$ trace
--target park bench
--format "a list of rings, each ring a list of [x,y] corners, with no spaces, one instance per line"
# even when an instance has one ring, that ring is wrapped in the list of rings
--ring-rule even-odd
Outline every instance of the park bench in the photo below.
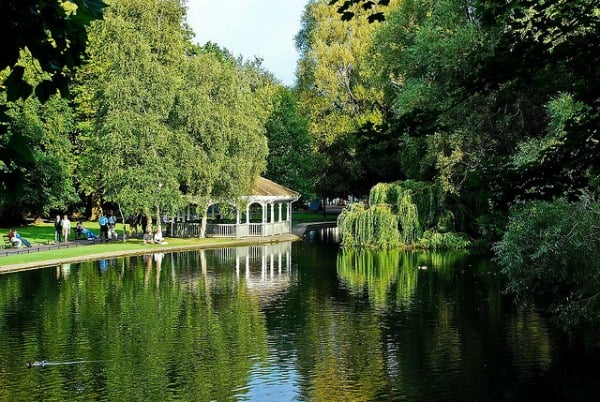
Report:
[[[3,235],[3,248],[10,248],[15,247],[13,243],[10,240],[8,236],[9,235]]]

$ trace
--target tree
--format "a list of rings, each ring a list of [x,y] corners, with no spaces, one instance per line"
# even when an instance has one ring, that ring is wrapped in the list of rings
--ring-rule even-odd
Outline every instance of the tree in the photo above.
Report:
[[[508,279],[507,290],[514,295],[520,307],[536,307],[555,320],[560,327],[569,332],[597,327],[600,308],[600,294],[596,285],[600,279],[600,267],[598,263],[600,255],[600,241],[598,223],[600,203],[587,195],[576,202],[570,202],[565,199],[553,201],[535,201],[515,209],[511,213],[509,224],[500,242],[496,244],[495,249],[500,264]]]
[[[299,192],[304,198],[309,200],[315,197],[314,187],[316,180],[317,157],[314,151],[313,141],[309,134],[307,119],[303,117],[298,109],[296,93],[282,86],[275,95],[275,106],[266,124],[266,133],[268,141],[269,152],[267,163],[266,177],[280,184]]]
[[[318,153],[322,156],[321,174],[322,180],[318,185],[319,189],[330,189],[337,194],[352,194],[359,195],[356,188],[352,189],[344,179],[336,180],[332,172],[339,172],[338,163],[354,165],[354,160],[342,161],[339,157],[340,153],[348,153],[351,158],[355,157],[354,149],[343,149],[345,145],[351,146],[357,143],[347,136],[366,127],[381,126],[389,109],[383,102],[383,91],[376,81],[369,63],[373,34],[382,27],[377,24],[369,24],[366,19],[356,18],[344,21],[338,15],[335,8],[330,6],[326,0],[310,1],[304,10],[301,29],[296,38],[296,45],[300,53],[300,58],[297,71],[297,85],[300,109],[309,118],[309,129]],[[357,10],[360,6],[344,4],[347,10]],[[390,7],[398,7],[399,1],[392,1]],[[352,172],[352,176],[361,177],[362,172]],[[363,186],[367,193],[370,186]]]
[[[268,149],[263,127],[269,111],[263,96],[265,89],[255,75],[253,80],[248,80],[249,66],[243,66],[222,49],[210,45],[196,49],[193,55],[187,58],[184,65],[184,80],[178,92],[169,119],[170,126],[186,144],[178,149],[180,162],[178,166],[181,176],[182,189],[190,202],[195,202],[202,219],[202,237],[206,224],[206,211],[212,202],[236,203],[239,196],[249,193],[258,175],[264,170]]]
[[[30,97],[35,86],[36,97],[43,102],[49,99],[58,89],[63,96],[67,95],[67,86],[73,69],[80,65],[85,55],[87,40],[87,28],[92,21],[101,18],[105,4],[100,0],[80,0],[62,1],[54,0],[41,2],[13,0],[5,0],[0,3],[0,34],[3,40],[0,46],[0,79],[1,91],[5,94],[7,103]],[[3,194],[11,194],[18,200],[24,187],[20,185],[25,178],[24,173],[35,161],[34,151],[27,144],[28,140],[21,132],[9,131],[7,122],[12,118],[8,114],[9,106],[4,104],[0,108],[0,188]],[[0,213],[4,204],[0,199]]]
[[[308,2],[302,18],[302,27],[296,38],[296,45],[300,53],[300,57],[297,75],[300,104],[304,113],[308,114],[310,124],[309,128],[319,149],[325,150],[340,134],[352,131],[368,122],[379,124],[382,120],[381,100],[382,94],[378,87],[373,87],[369,70],[365,68],[369,53],[369,47],[371,36],[378,27],[360,19],[354,19],[346,22],[339,19],[334,8],[329,6],[325,0]]]
[[[55,95],[43,104],[35,97],[13,102],[9,102],[4,105],[7,109],[7,131],[11,138],[22,138],[25,142],[21,145],[31,151],[32,157],[31,162],[18,168],[19,179],[14,181],[19,191],[3,192],[0,202],[0,209],[4,221],[18,223],[26,212],[35,216],[46,216],[52,210],[65,210],[77,202],[78,198],[73,185],[72,177],[75,166],[70,139],[74,129],[74,120],[71,109],[66,100]]]
[[[0,71],[8,67],[11,72],[3,81],[9,101],[27,97],[32,93],[33,87],[25,78],[26,66],[19,64],[22,50],[27,49],[39,68],[48,74],[36,87],[36,93],[39,99],[46,101],[58,88],[63,96],[67,94],[69,78],[66,72],[81,64],[87,44],[87,28],[91,22],[101,18],[105,5],[102,0],[75,0],[65,1],[53,0],[41,2],[14,0],[5,0],[0,5],[0,34],[3,39],[0,49]]]
[[[183,203],[179,190],[180,177],[179,160],[180,138],[168,127],[167,122],[181,78],[180,68],[183,58],[185,45],[180,24],[186,11],[178,0],[167,1],[137,0],[111,3],[103,21],[94,25],[90,69],[100,68],[101,74],[96,75],[92,85],[96,90],[95,116],[93,135],[82,138],[88,157],[83,160],[86,173],[84,188],[92,189],[102,195],[102,200],[117,203],[128,215],[140,210],[145,213],[151,226],[153,214],[160,225],[160,211],[175,212]]]

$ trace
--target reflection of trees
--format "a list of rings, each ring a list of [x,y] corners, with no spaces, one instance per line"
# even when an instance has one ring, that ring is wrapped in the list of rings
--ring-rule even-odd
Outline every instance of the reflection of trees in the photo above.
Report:
[[[397,281],[398,275],[398,268],[400,257],[400,253],[398,250],[376,251],[361,249],[342,249],[338,255],[337,264],[337,273],[351,293],[358,295],[362,295],[365,290],[368,291],[370,300],[378,307],[385,307],[387,304],[388,295],[391,285]]]
[[[194,281],[183,282],[172,279],[173,262],[168,254],[161,259],[151,258],[146,265],[141,257],[116,260],[109,270],[100,271],[96,263],[73,265],[68,276],[59,275],[59,287],[55,270],[42,270],[5,277],[0,284],[0,315],[4,318],[2,334],[10,334],[9,340],[0,336],[0,362],[11,362],[11,388],[2,383],[0,400],[23,400],[24,395],[14,395],[19,390],[29,390],[35,393],[26,395],[29,400],[43,399],[60,400],[68,399],[68,387],[80,387],[82,400],[168,400],[174,398],[184,400],[230,400],[233,391],[246,385],[253,362],[248,355],[263,359],[266,352],[266,331],[264,319],[258,308],[258,301],[235,278],[235,272],[221,272],[209,285],[202,275],[196,275]],[[42,372],[38,370],[24,371],[23,355],[30,359],[88,360],[96,362],[83,365],[62,366]],[[43,384],[63,384],[52,387],[39,385]]]
[[[408,400],[421,399],[430,394],[433,383],[437,388],[446,390],[445,398],[452,400],[490,399],[517,399],[516,390],[507,382],[505,387],[497,385],[509,378],[528,376],[531,370],[542,369],[548,365],[537,363],[550,360],[549,340],[537,315],[519,318],[512,322],[507,319],[506,308],[500,296],[501,282],[488,262],[484,262],[459,253],[423,253],[403,256],[400,270],[404,271],[412,266],[414,271],[418,271],[418,283],[413,292],[413,299],[419,301],[419,306],[391,311],[383,319],[387,363],[386,370],[394,387],[402,391]],[[497,359],[493,356],[507,356],[513,359]],[[416,270],[417,266],[427,266],[428,270]]]
[[[298,242],[294,262],[292,279],[280,288],[278,258],[250,260],[249,274],[243,266],[236,270],[237,256],[206,251],[166,254],[161,258],[134,257],[111,260],[107,270],[94,263],[72,265],[67,275],[64,267],[3,276],[0,282],[0,400],[71,400],[76,387],[81,400],[226,400],[243,397],[259,364],[268,372],[275,364],[281,373],[291,373],[302,400],[429,400],[432,388],[443,389],[448,400],[471,400],[516,399],[511,381],[551,367],[551,346],[540,317],[534,313],[508,314],[499,292],[503,286],[488,264],[480,263],[463,255],[402,253],[397,251],[339,255],[337,250],[319,253]],[[28,359],[94,360],[98,363],[24,371],[24,356]],[[263,288],[250,286],[252,280],[275,284],[277,291],[268,293],[267,302],[261,302]],[[282,275],[292,269],[282,257]],[[487,393],[501,389],[507,394]]]
[[[484,263],[463,253],[417,253],[390,251],[341,250],[337,258],[337,274],[358,303],[365,294],[380,314],[370,316],[373,322],[357,322],[355,326],[348,326],[346,335],[341,329],[350,318],[340,311],[327,313],[331,321],[321,326],[320,336],[335,329],[336,339],[361,335],[357,328],[377,335],[367,339],[345,339],[362,354],[374,356],[377,369],[386,374],[388,395],[401,395],[409,400],[429,399],[432,385],[451,393],[445,397],[460,400],[471,399],[473,390],[497,390],[498,373],[514,378],[515,373],[506,373],[506,369],[522,371],[517,376],[527,376],[533,362],[535,370],[549,367],[550,355],[549,340],[538,315],[531,313],[519,315],[508,321],[501,297],[502,284],[489,263]],[[338,397],[342,399],[372,400],[375,395],[367,393],[352,393],[353,387],[363,390],[363,383],[349,381],[345,375],[354,371],[345,367],[342,354],[335,350],[324,350],[314,364],[319,373],[315,388],[340,387]],[[495,355],[510,355],[515,364],[509,367],[488,358]],[[386,387],[381,379],[377,384],[381,387]],[[375,367],[362,367],[366,371]]]
[[[319,300],[312,295],[307,301],[310,311],[303,338],[298,351],[301,369],[307,380],[303,394],[312,401],[379,400],[387,388],[387,379],[382,375],[385,366],[380,343],[379,319],[366,311],[358,314],[346,311],[330,301]]]

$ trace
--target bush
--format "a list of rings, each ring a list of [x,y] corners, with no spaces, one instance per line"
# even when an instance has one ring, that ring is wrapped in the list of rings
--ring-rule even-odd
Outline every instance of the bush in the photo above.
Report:
[[[437,251],[448,250],[460,250],[468,248],[471,244],[468,238],[462,234],[452,232],[442,233],[432,230],[426,230],[417,243],[418,248]]]
[[[494,246],[495,252],[503,273],[508,277],[507,291],[515,296],[518,304],[523,307],[537,307],[553,318],[554,322],[566,331],[574,331],[583,327],[596,327],[600,322],[599,318],[600,308],[599,298],[600,268],[600,203],[586,196],[577,202],[569,202],[563,199],[551,202],[535,201],[511,211],[507,229],[501,241]]]

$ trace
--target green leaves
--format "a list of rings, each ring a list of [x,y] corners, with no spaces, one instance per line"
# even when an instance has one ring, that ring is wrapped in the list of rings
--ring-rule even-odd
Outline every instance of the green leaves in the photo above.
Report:
[[[22,67],[17,65],[21,50],[27,49],[39,64],[41,70],[50,74],[50,79],[43,79],[45,88],[40,89],[37,94],[43,102],[53,93],[52,88],[60,89],[62,94],[66,92],[67,80],[63,74],[63,69],[70,69],[81,64],[84,55],[87,39],[87,28],[92,20],[101,18],[105,4],[98,0],[74,0],[70,2],[63,2],[56,0],[32,4],[16,0],[4,0],[0,6],[0,34],[3,40],[0,50],[0,70],[8,67],[14,70],[5,82],[10,100],[28,97],[32,93],[24,79],[23,73],[19,71]],[[74,3],[76,7],[68,7]]]
[[[535,307],[542,310],[557,322],[562,329],[569,331],[584,328],[593,328],[598,322],[600,307],[597,284],[600,279],[600,270],[598,266],[600,255],[600,241],[597,217],[600,212],[600,204],[586,194],[578,202],[569,202],[563,198],[551,202],[534,201],[512,209],[508,226],[500,242],[495,245],[495,251],[503,272],[508,277],[508,291],[514,296],[521,307]]]
[[[369,23],[378,22],[382,22],[385,20],[385,16],[383,12],[376,12],[374,11],[377,5],[384,6],[388,6],[391,0],[380,0],[376,3],[375,1],[371,0],[345,0],[342,5],[337,8],[337,12],[341,15],[341,21],[350,21],[355,17],[356,13],[350,10],[352,6],[360,5],[362,9],[367,11],[372,10],[370,14],[367,18]],[[337,4],[339,0],[331,0],[329,3],[330,6]]]

